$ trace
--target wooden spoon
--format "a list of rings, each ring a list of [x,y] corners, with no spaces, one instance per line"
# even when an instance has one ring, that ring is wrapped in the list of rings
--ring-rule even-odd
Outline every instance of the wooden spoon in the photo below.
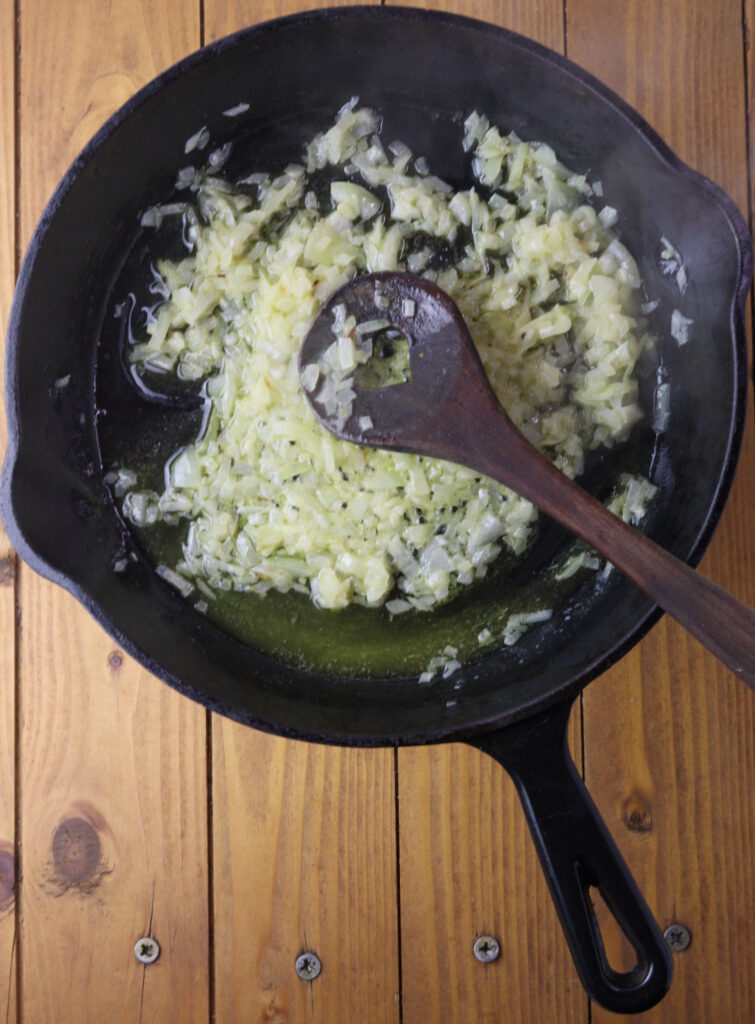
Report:
[[[299,368],[305,392],[318,418],[328,430],[346,441],[446,459],[483,473],[517,492],[586,542],[618,568],[750,686],[755,688],[755,612],[624,522],[558,470],[519,431],[501,407],[489,383],[460,311],[450,297],[433,283],[409,273],[378,273],[358,277],[334,294],[314,322],[300,350]],[[306,372],[334,341],[334,310],[340,306],[359,323],[387,321],[410,340],[410,379],[403,383],[369,389],[350,383],[356,395],[345,423],[322,405],[322,378],[310,392],[312,371]]]

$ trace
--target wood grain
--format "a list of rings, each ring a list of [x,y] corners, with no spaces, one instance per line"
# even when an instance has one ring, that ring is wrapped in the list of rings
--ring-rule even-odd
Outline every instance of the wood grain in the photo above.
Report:
[[[15,648],[15,631],[16,559],[3,529],[0,524],[0,1013],[6,1007],[6,1020],[11,1024],[17,1019],[15,863],[15,703],[16,697]],[[15,278],[15,36],[13,4],[0,6],[0,361],[3,353],[5,333]],[[0,462],[5,452],[7,433],[0,398]]]
[[[751,901],[753,889],[754,750],[755,706],[750,692],[671,621],[663,620],[637,649],[585,693],[586,780],[662,926],[679,921],[692,930],[692,946],[676,957],[676,980],[661,1006],[637,1019],[652,1021],[746,1021],[755,1017],[755,985],[748,952],[755,940]],[[606,5],[597,0],[567,4],[568,55],[594,72],[636,106],[681,157],[725,188],[745,212],[748,206],[743,49],[739,4],[710,5],[701,0]],[[701,570],[747,603],[755,605],[755,434],[750,403],[747,435],[732,495]],[[607,927],[613,957],[621,956],[616,932]],[[595,1007],[594,1022],[617,1019]]]
[[[24,567],[20,575],[20,845],[23,883],[19,894],[22,1019],[70,1024],[99,1020],[206,1022],[209,1016],[207,831],[206,818],[205,714],[127,659],[74,600]],[[162,68],[198,44],[198,7],[177,2],[99,4],[92,2],[67,3],[64,17],[53,17],[44,0],[24,0],[21,5],[20,146],[20,206],[22,243],[26,243],[44,202],[67,165],[110,112]],[[152,933],[163,947],[159,960],[147,969],[136,961],[133,950],[137,938]]]
[[[205,44],[249,26],[272,19],[324,7],[348,6],[353,0],[329,0],[328,4],[316,0],[205,0],[204,26]]]
[[[400,1021],[396,875],[394,759],[392,751],[359,751],[321,747],[271,738],[217,718],[213,724],[213,778],[215,1006],[218,1021],[309,1021],[329,1024],[366,1019],[375,1024]],[[259,21],[322,5],[294,0],[258,3],[205,0],[206,42]],[[311,984],[300,981],[293,970],[296,956],[306,948],[316,952],[324,965],[321,976]]]
[[[550,1019],[565,1024],[587,1020],[587,1000],[572,964],[512,782],[497,763],[463,745],[449,745],[401,752],[399,780],[403,1005],[405,1021],[455,1022],[469,1020],[499,1024],[539,1024]],[[492,964],[480,964],[471,952],[476,937],[488,934],[501,943],[501,957]]]
[[[529,37],[559,52],[564,51],[563,12],[563,0],[541,0],[533,4],[525,0],[424,0],[407,4],[394,4],[394,0],[386,0],[386,5],[407,6],[443,11],[489,22]]]
[[[363,1020],[376,1024],[399,1022],[393,752],[325,748],[254,733],[244,727],[218,718],[214,719],[214,803],[215,1009],[218,1020],[246,1024],[264,1020],[282,1024],[286,1021],[343,1022]],[[293,968],[298,954],[314,951],[323,964],[322,974],[313,982],[301,982]]]

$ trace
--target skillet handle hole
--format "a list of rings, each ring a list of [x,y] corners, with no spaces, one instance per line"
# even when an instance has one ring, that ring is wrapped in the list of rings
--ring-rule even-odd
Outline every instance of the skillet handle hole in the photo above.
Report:
[[[618,975],[627,975],[637,970],[641,957],[605,900],[598,886],[589,885],[587,889],[587,897],[592,906],[595,928],[600,940],[608,969]]]

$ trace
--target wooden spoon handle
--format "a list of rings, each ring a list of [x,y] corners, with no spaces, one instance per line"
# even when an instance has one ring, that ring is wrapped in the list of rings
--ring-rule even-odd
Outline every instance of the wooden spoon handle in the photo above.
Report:
[[[755,611],[735,598],[617,517],[563,474],[529,444],[500,409],[490,409],[487,416],[477,415],[474,443],[467,443],[464,460],[536,504],[540,509],[588,543],[619,569],[751,687],[755,688]]]

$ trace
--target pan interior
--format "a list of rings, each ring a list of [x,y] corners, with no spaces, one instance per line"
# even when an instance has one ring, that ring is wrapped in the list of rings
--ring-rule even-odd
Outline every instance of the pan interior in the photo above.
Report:
[[[432,658],[451,645],[463,660],[480,655],[482,630],[498,646],[510,613],[557,608],[582,585],[592,586],[596,575],[590,570],[559,582],[554,574],[574,545],[573,538],[546,520],[526,557],[502,556],[489,576],[431,614],[414,612],[394,617],[384,610],[354,606],[339,612],[317,610],[307,595],[270,591],[265,597],[234,591],[217,591],[206,612],[209,619],[247,644],[287,662],[318,671],[377,676],[421,673]],[[182,384],[171,376],[153,374],[149,381],[159,395],[141,393],[128,370],[126,348],[155,302],[153,268],[158,255],[178,259],[186,254],[180,218],[172,218],[156,234],[150,227],[137,232],[130,252],[112,286],[99,337],[96,377],[97,403],[103,414],[96,423],[104,469],[125,466],[138,471],[140,489],[162,490],[165,462],[178,448],[196,439],[206,417],[202,406],[195,406],[198,384]],[[141,529],[127,525],[152,563],[175,565],[187,533],[185,520],[173,528],[163,523]],[[594,455],[585,478],[590,488],[607,498],[620,472],[646,471],[646,466],[638,467],[631,448]],[[246,137],[236,136],[233,170],[241,177],[277,147],[279,137],[273,124]],[[435,158],[460,149],[462,130],[459,117],[437,118],[431,141]],[[410,128],[418,114],[397,104],[383,118]],[[302,155],[293,148],[273,173]],[[327,125],[333,111],[321,111],[321,124]],[[466,177],[455,184],[466,188],[472,180]],[[655,364],[645,366],[645,375],[656,370]]]
[[[411,612],[395,617],[384,610],[354,606],[338,612],[318,610],[306,594],[270,592],[266,596],[219,590],[205,613],[211,621],[247,644],[288,663],[312,670],[348,675],[375,676],[419,674],[450,645],[463,661],[479,656],[486,645],[477,639],[484,629],[493,639],[486,646],[498,648],[509,614],[558,609],[581,588],[591,592],[596,587],[595,572],[587,570],[559,583],[554,575],[574,546],[573,537],[545,521],[525,557],[502,556],[487,579],[466,589],[432,613]],[[125,366],[126,335],[137,331],[142,311],[154,306],[153,265],[158,256],[180,259],[186,253],[180,221],[175,217],[155,233],[150,227],[139,231],[114,285],[104,314],[97,364],[97,404],[105,413],[98,421],[98,438],[105,468],[125,466],[138,471],[140,488],[161,491],[166,460],[181,446],[196,439],[204,421],[202,408],[181,408],[197,393],[197,385],[183,385],[169,378],[172,405],[148,400],[135,388]],[[418,151],[458,189],[473,186],[468,157],[459,159],[463,129],[458,110],[427,111],[410,102],[393,101],[389,107],[377,107],[382,116],[384,140],[422,138],[425,146]],[[302,159],[302,148],[296,144],[314,123],[323,129],[332,121],[334,110],[325,107],[286,118],[289,146],[282,149],[279,123],[271,122],[233,136],[234,153],[227,175],[230,180],[264,168],[276,175],[289,163]],[[646,473],[655,437],[645,436],[646,449],[635,443],[593,457],[585,477],[586,485],[603,498],[609,497],[621,472]],[[186,532],[186,522],[175,526],[129,527],[153,564],[176,564]],[[645,376],[655,379],[657,361],[644,365]],[[151,381],[157,390],[166,386],[156,374]],[[182,199],[179,193],[164,197],[169,202]],[[130,317],[115,315],[124,308],[131,309]],[[538,632],[548,633],[548,626],[538,625]]]
[[[640,384],[647,418],[621,449],[595,460],[585,483],[604,499],[623,470],[646,475],[660,488],[644,528],[680,558],[697,556],[728,474],[740,417],[741,339],[732,336],[732,308],[741,283],[740,254],[730,215],[696,176],[669,161],[624,110],[559,61],[509,34],[460,19],[353,9],[348,13],[291,19],[242,34],[207,50],[150,89],[116,120],[69,176],[31,250],[16,308],[16,403],[20,428],[11,492],[13,514],[33,559],[77,593],[123,643],[159,674],[219,711],[281,731],[363,743],[465,733],[484,722],[501,721],[582,682],[625,647],[652,613],[651,603],[615,573],[603,581],[578,576],[562,594],[543,583],[543,568],[562,556],[573,540],[552,524],[545,524],[532,548],[511,573],[506,565],[435,613],[393,618],[357,607],[341,613],[319,612],[305,599],[267,595],[253,615],[229,608],[234,633],[193,611],[153,573],[154,551],[121,522],[101,479],[102,468],[135,451],[154,468],[199,428],[197,410],[169,410],[142,402],[123,376],[113,306],[144,286],[152,241],[139,226],[139,213],[156,202],[169,202],[187,137],[206,124],[215,144],[235,143],[228,176],[285,166],[353,93],[383,115],[385,137],[403,139],[454,187],[471,185],[460,143],[462,117],[476,108],[505,130],[549,143],[566,164],[603,182],[605,202],[619,209],[618,234],[636,256],[650,298],[661,300],[651,324],[661,339],[659,360]],[[476,634],[533,602],[560,605],[562,611],[511,648],[479,653]],[[476,655],[459,674],[421,689],[415,674],[447,644]],[[684,257],[690,283],[684,295],[660,267],[661,235],[672,240]],[[654,388],[660,379],[669,384],[670,416],[662,434],[650,427]],[[676,307],[694,322],[693,339],[683,348],[669,337],[669,318]],[[240,101],[250,102],[249,112],[229,120],[222,112]],[[59,513],[53,527],[46,511],[54,504]],[[71,386],[55,388],[75,368]],[[126,572],[112,572],[125,556]]]

